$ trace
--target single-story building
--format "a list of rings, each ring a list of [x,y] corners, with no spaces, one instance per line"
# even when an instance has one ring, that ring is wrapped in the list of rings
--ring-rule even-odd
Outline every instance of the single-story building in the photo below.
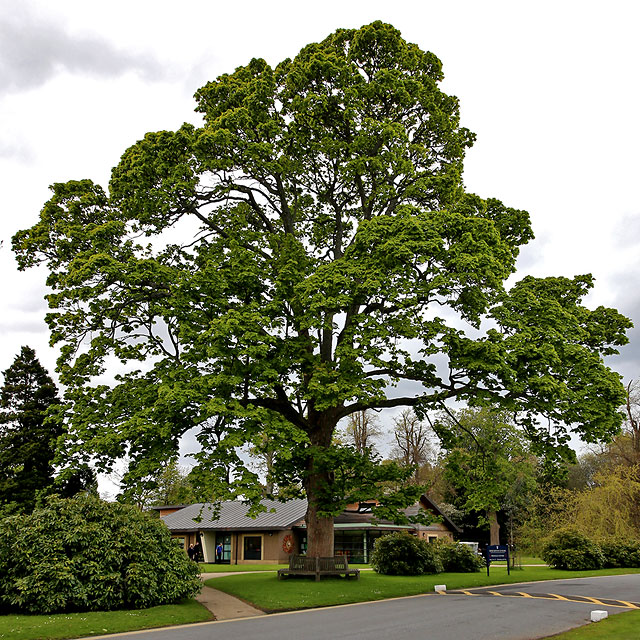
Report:
[[[186,550],[191,544],[199,544],[205,562],[216,562],[216,546],[222,545],[222,563],[231,564],[264,563],[286,564],[291,553],[304,553],[306,549],[306,525],[304,519],[308,503],[304,498],[282,502],[267,500],[261,502],[268,509],[253,518],[247,516],[247,507],[244,503],[236,501],[220,503],[216,511],[211,504],[195,504],[186,506],[160,507],[155,508],[175,538],[180,539]],[[405,510],[406,515],[415,515],[422,508],[439,517],[440,521],[425,525],[397,525],[389,521],[379,520],[375,521],[372,514],[374,503],[368,502],[349,505],[345,511],[334,519],[334,554],[347,556],[350,562],[367,564],[375,540],[387,533],[403,530],[431,541],[441,538],[451,540],[461,530],[424,494],[419,502]]]

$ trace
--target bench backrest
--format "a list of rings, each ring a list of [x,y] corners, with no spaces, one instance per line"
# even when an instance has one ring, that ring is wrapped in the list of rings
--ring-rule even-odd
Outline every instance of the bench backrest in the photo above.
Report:
[[[316,571],[316,559],[310,557],[298,555],[292,555],[289,559],[289,569],[293,570],[304,571]]]
[[[300,571],[319,571],[323,572],[330,571],[344,571],[348,570],[348,560],[346,556],[324,557],[317,558],[298,555],[291,555],[289,558],[289,569]]]

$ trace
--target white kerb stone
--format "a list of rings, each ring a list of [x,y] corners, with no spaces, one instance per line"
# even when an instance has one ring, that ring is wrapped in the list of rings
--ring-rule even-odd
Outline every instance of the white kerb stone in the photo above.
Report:
[[[591,612],[591,621],[593,622],[597,622],[602,620],[608,617],[608,612],[605,610],[594,610],[592,611]]]
[[[434,587],[434,591],[446,591],[446,585],[435,585]]]

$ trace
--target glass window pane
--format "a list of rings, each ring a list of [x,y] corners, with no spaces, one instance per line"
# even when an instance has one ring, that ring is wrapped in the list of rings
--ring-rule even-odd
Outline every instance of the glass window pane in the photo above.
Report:
[[[261,546],[262,538],[259,536],[245,536],[244,539],[244,560],[261,560]]]

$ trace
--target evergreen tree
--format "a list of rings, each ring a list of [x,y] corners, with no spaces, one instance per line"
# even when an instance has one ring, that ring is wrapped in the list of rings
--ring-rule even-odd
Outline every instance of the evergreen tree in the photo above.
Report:
[[[37,493],[53,484],[54,460],[56,440],[62,433],[62,422],[53,417],[47,418],[48,407],[59,403],[57,388],[47,371],[39,362],[33,349],[24,345],[12,364],[4,373],[4,383],[0,391],[0,508],[6,512],[17,511],[30,511],[34,508]]]

